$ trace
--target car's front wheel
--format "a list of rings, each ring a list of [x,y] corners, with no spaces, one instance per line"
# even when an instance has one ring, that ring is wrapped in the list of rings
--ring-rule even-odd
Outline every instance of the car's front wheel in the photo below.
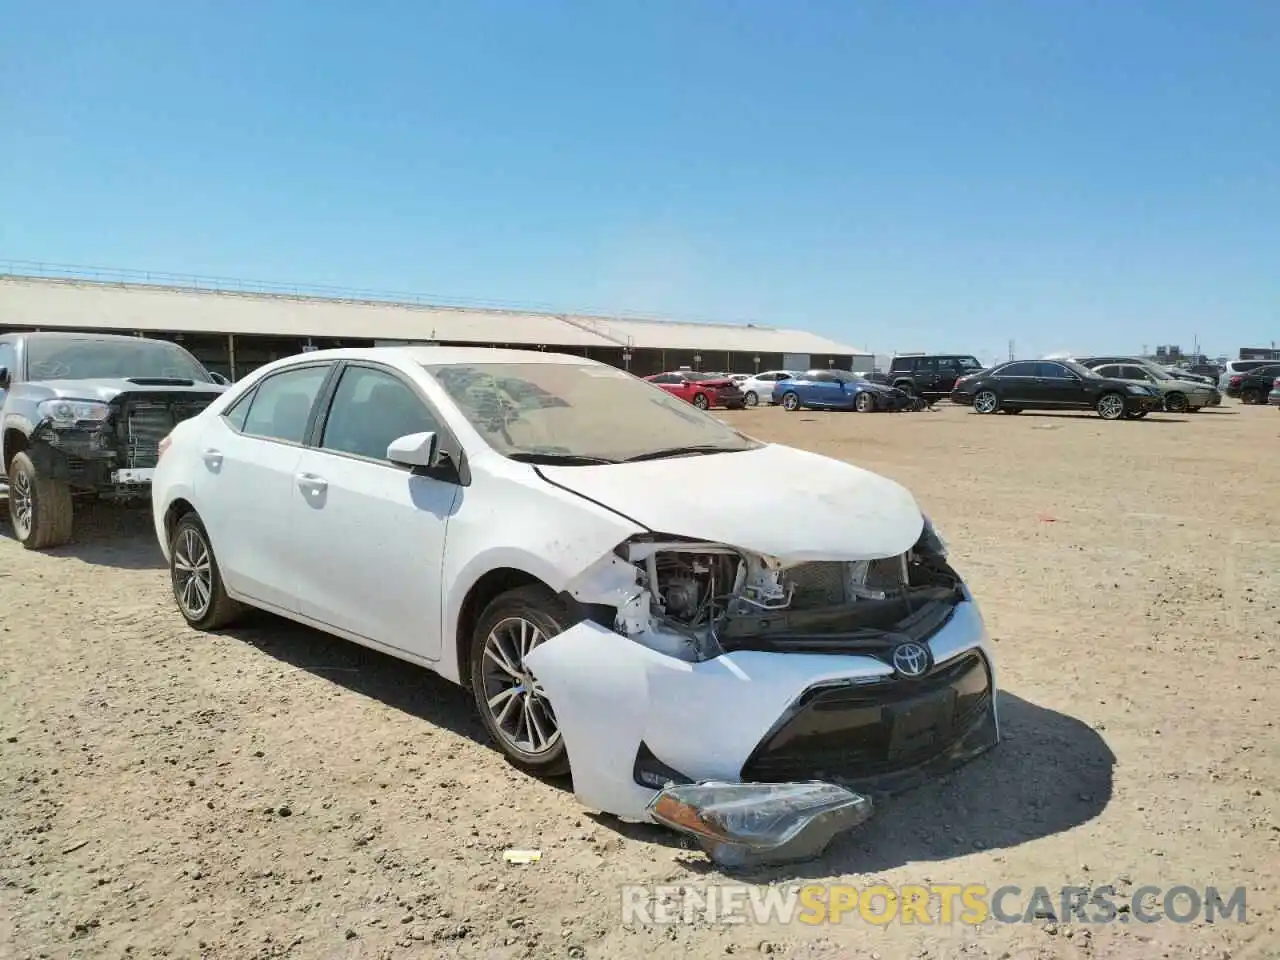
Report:
[[[997,412],[1000,406],[999,398],[993,390],[988,389],[980,391],[975,395],[973,403],[973,408],[976,413],[983,414],[993,414]]]
[[[196,513],[190,512],[181,517],[175,525],[170,541],[170,575],[172,592],[180,612],[189,625],[199,630],[214,630],[226,626],[236,619],[242,611],[242,605],[227,594],[208,534]]]
[[[1096,409],[1101,419],[1112,421],[1123,419],[1127,410],[1124,397],[1118,393],[1111,392],[1104,394],[1097,402]]]
[[[1166,410],[1171,413],[1185,413],[1188,409],[1189,405],[1187,397],[1183,393],[1174,392],[1169,394],[1165,397],[1164,405]]]
[[[874,412],[876,408],[876,404],[874,396],[868,392],[859,392],[855,399],[855,408],[857,412],[864,413]]]
[[[481,616],[471,642],[471,689],[484,725],[508,759],[519,768],[540,776],[555,776],[569,772],[569,759],[552,706],[542,687],[525,665],[524,659],[534,648],[567,628],[567,614],[561,602],[544,586],[527,586],[505,592],[492,601]]]
[[[9,465],[8,482],[9,511],[15,537],[27,549],[37,550],[63,545],[71,539],[73,530],[73,509],[70,488],[66,481],[43,475],[26,452],[18,452]]]
[[[756,407],[759,402],[759,398],[756,392],[750,391],[745,394],[744,400],[746,407]]]
[[[786,392],[782,399],[782,406],[784,410],[791,412],[797,411],[800,407],[800,403],[797,394],[793,392]]]

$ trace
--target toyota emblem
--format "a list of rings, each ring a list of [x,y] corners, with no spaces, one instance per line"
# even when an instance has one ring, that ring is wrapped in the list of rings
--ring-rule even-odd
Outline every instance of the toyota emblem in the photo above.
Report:
[[[905,678],[914,679],[923,676],[928,670],[930,659],[929,653],[922,645],[912,642],[908,642],[899,645],[892,652],[892,665],[898,674]]]

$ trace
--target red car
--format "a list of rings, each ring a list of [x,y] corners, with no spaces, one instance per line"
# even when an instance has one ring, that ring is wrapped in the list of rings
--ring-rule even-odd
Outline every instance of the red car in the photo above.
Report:
[[[745,405],[745,396],[736,384],[727,376],[689,371],[679,371],[652,375],[644,379],[701,409],[719,406],[731,409],[742,409]]]

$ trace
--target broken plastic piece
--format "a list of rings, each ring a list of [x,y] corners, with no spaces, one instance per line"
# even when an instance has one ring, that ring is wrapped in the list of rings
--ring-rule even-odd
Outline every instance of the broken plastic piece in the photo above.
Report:
[[[504,851],[503,858],[507,863],[518,864],[522,864],[535,863],[540,861],[542,855],[540,850],[520,850],[513,849]]]
[[[671,785],[659,792],[649,804],[648,813],[656,821],[694,837],[715,863],[726,868],[809,859],[819,856],[838,833],[853,828],[870,817],[873,811],[871,799],[834,784],[817,781],[770,784],[709,781],[695,784]]]

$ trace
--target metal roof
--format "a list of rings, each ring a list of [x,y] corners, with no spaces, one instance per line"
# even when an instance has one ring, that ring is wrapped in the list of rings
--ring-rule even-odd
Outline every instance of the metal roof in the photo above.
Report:
[[[0,326],[252,335],[345,339],[432,340],[459,343],[686,350],[845,355],[865,352],[806,332],[761,326],[612,318],[272,293],[268,294],[58,277],[0,275]]]

